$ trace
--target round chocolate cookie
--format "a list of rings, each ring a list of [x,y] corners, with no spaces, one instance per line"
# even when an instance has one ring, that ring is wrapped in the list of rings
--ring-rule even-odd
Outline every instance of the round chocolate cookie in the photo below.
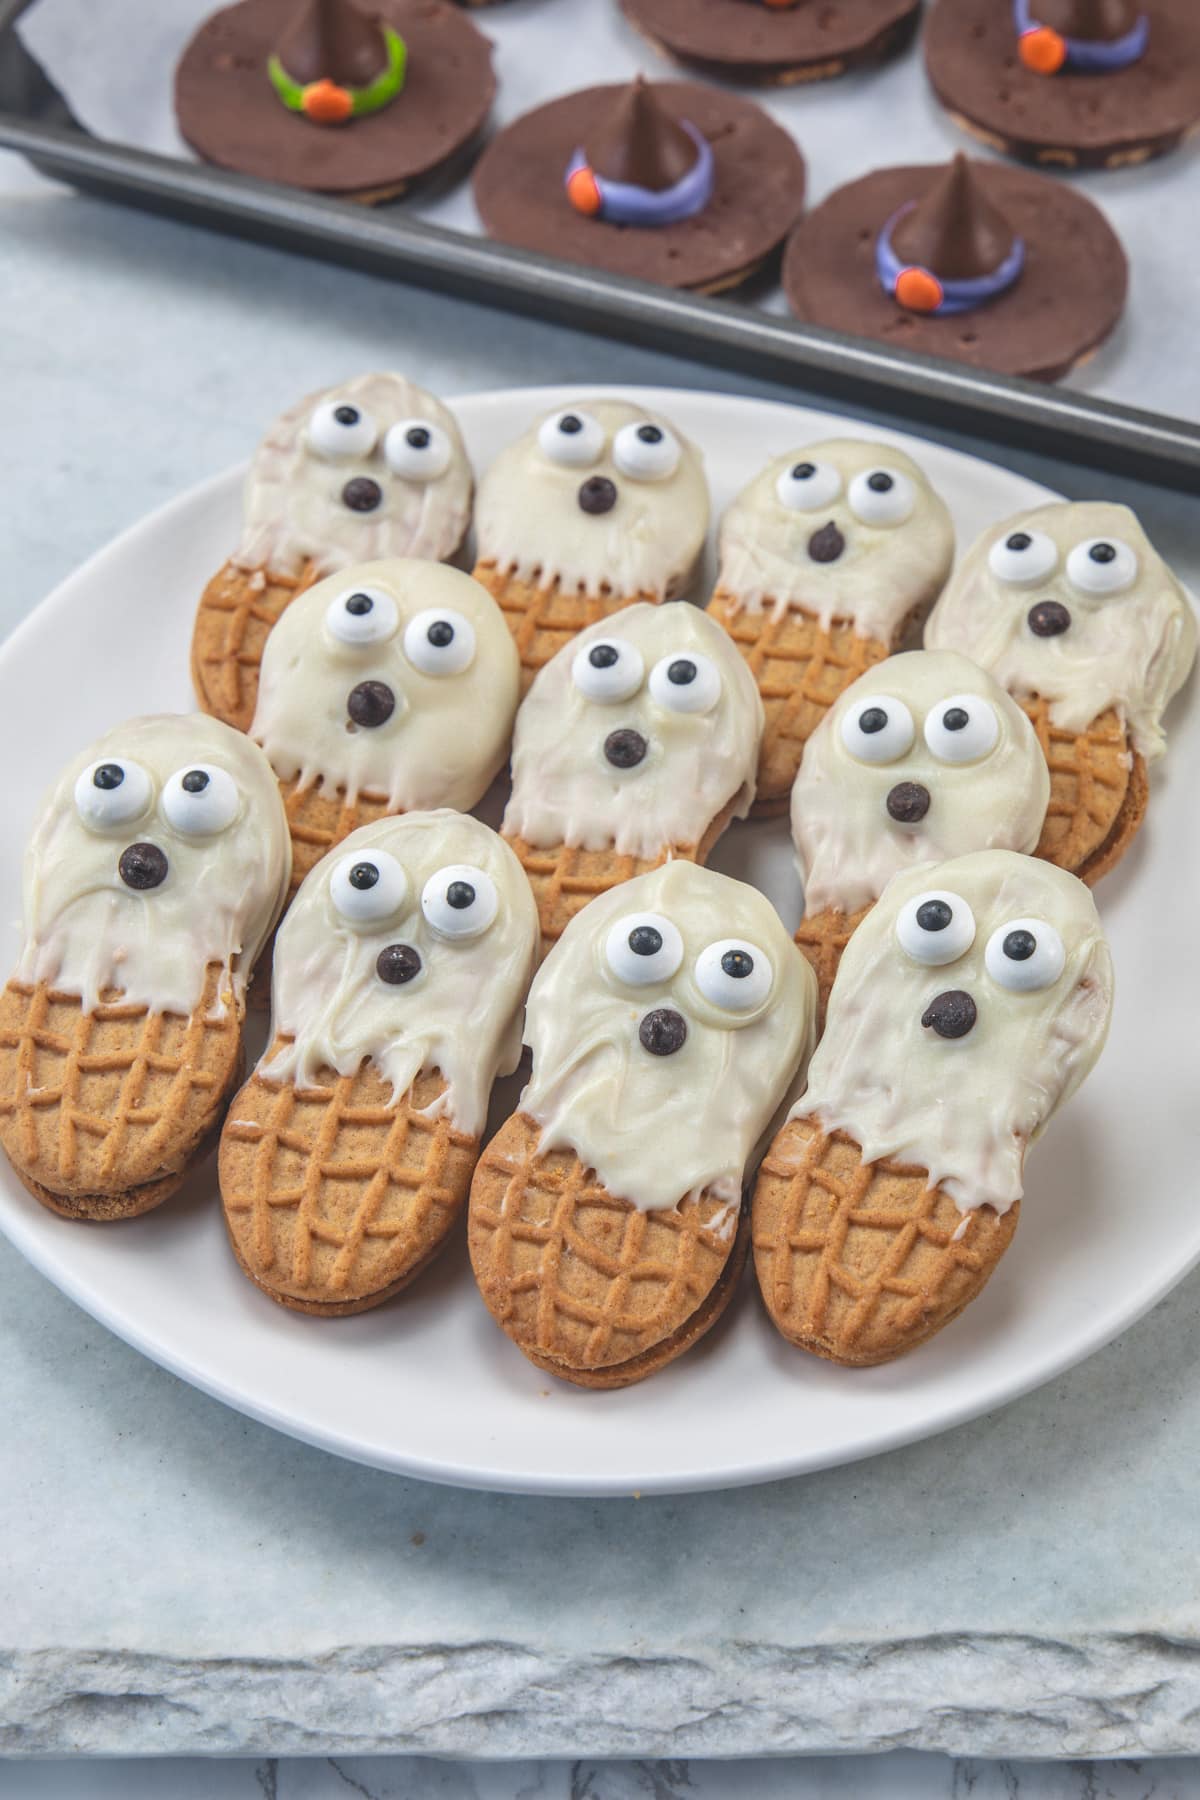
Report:
[[[490,43],[457,7],[444,0],[374,0],[372,15],[400,34],[408,54],[404,83],[396,97],[380,109],[336,125],[320,124],[283,104],[268,77],[268,63],[295,18],[297,0],[241,0],[211,16],[190,41],[175,72],[175,106],[181,134],[205,160],[263,179],[359,199],[391,198],[468,148],[484,126],[495,92]]]
[[[948,315],[910,311],[882,288],[875,262],[880,230],[901,210],[947,178],[945,165],[888,168],[874,172],[837,190],[803,219],[790,238],[784,258],[783,282],[792,309],[805,321],[918,352],[939,355],[1001,373],[1056,381],[1096,349],[1114,329],[1124,308],[1129,270],[1121,244],[1099,209],[1086,198],[1052,179],[1003,165],[971,163],[972,179],[1024,243],[1024,268],[1011,287],[970,310]]]
[[[731,288],[755,272],[779,246],[803,210],[805,162],[793,139],[752,101],[692,83],[653,83],[654,102],[672,119],[689,124],[712,149],[713,191],[706,205],[693,216],[654,226],[631,226],[578,212],[567,198],[565,176],[578,148],[602,133],[626,90],[618,84],[574,92],[528,113],[496,135],[480,159],[474,175],[475,201],[488,234],[513,246],[665,285],[712,293]]]
[[[712,75],[764,84],[791,84],[840,76],[851,67],[888,58],[908,45],[920,13],[920,0],[802,0],[793,5],[771,4],[764,0],[621,0],[622,10],[633,26],[661,52]]]
[[[1057,73],[1041,73],[1026,65],[1019,52],[1013,7],[1004,0],[935,0],[923,35],[927,73],[938,99],[958,124],[1000,152],[1046,166],[1113,168],[1141,162],[1175,148],[1200,125],[1200,7],[1195,0],[1139,0],[1150,27],[1146,52],[1128,66],[1106,72],[1060,67]]]

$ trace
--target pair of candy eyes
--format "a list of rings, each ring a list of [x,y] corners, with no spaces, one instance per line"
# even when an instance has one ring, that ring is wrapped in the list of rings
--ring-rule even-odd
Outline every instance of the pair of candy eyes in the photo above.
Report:
[[[662,481],[674,474],[681,459],[681,446],[671,431],[651,421],[626,424],[615,433],[612,445],[613,462],[620,473],[631,479],[641,481]],[[567,409],[544,420],[538,431],[538,444],[543,455],[558,467],[583,468],[596,464],[605,452],[607,437],[603,426],[591,415],[577,409]]]
[[[1032,992],[1049,988],[1060,978],[1067,960],[1062,938],[1053,925],[1036,918],[1016,918],[994,929],[984,949],[985,970],[999,986],[1014,992]],[[895,928],[898,943],[910,958],[923,966],[940,967],[959,960],[974,944],[977,927],[971,908],[961,897],[946,891],[931,891],[917,896],[900,909]]]
[[[1131,547],[1118,539],[1092,538],[1075,545],[1066,556],[1065,573],[1070,584],[1085,595],[1108,596],[1127,591],[1136,582],[1139,571],[1138,557]],[[1045,532],[1022,529],[996,540],[988,553],[990,572],[1005,585],[1032,586],[1049,578],[1059,566],[1059,548]]]
[[[685,955],[682,937],[676,925],[664,916],[648,912],[623,917],[614,923],[605,940],[605,958],[610,972],[624,985],[643,987],[671,980],[681,966]],[[721,1010],[743,1014],[762,1006],[771,991],[773,972],[768,957],[752,943],[732,938],[715,941],[700,952],[693,966],[693,980],[702,996]]]
[[[405,624],[402,647],[409,662],[420,672],[435,677],[459,674],[469,667],[475,657],[476,641],[474,627],[464,615],[453,609],[422,609]],[[394,636],[399,626],[399,611],[391,595],[379,588],[357,588],[334,597],[325,614],[327,629],[338,642],[350,646],[379,645]]]
[[[898,470],[881,467],[861,472],[852,478],[846,493],[850,509],[861,522],[868,525],[885,527],[901,524],[910,517],[916,506],[917,492],[914,482]],[[803,512],[825,510],[841,497],[844,480],[837,468],[827,463],[800,460],[784,469],[777,478],[775,488],[777,498],[789,510]]]
[[[239,814],[241,803],[238,786],[226,770],[214,765],[194,763],[177,770],[163,786],[160,802],[168,825],[186,837],[212,837],[227,828]],[[74,791],[75,807],[84,824],[96,830],[127,824],[143,816],[152,806],[156,792],[153,777],[138,763],[128,759],[107,758],[93,763],[78,776]]]
[[[615,704],[631,698],[641,687],[645,678],[645,663],[640,651],[629,641],[611,637],[578,650],[572,662],[573,685],[588,699],[599,704]],[[661,657],[650,671],[648,686],[652,700],[670,711],[692,714],[711,712],[721,695],[721,676],[714,662],[700,652],[680,651]]]
[[[931,754],[942,763],[963,764],[978,761],[990,753],[999,739],[1000,727],[996,711],[986,699],[971,695],[954,695],[928,713],[923,724],[923,739]],[[874,764],[888,764],[907,754],[915,740],[916,728],[912,713],[904,701],[885,695],[863,697],[846,710],[841,722],[842,745],[858,761]]]
[[[409,897],[409,879],[403,866],[391,853],[380,850],[361,855],[347,854],[336,864],[330,879],[330,895],[337,912],[354,927],[376,927],[398,915]],[[492,878],[474,865],[447,865],[428,878],[421,891],[420,906],[425,920],[438,936],[455,941],[474,939],[486,931],[496,917],[500,900]]]
[[[454,455],[454,446],[448,434],[436,423],[417,418],[396,421],[383,436],[383,458],[393,473],[405,479],[424,483],[438,478],[448,470]],[[379,440],[380,426],[366,409],[348,402],[326,401],[317,406],[309,418],[307,435],[310,448],[325,459],[360,459],[370,456]]]

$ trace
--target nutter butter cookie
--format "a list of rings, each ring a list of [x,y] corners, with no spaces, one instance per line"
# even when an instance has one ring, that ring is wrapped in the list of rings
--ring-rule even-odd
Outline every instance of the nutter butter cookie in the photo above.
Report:
[[[998,151],[1053,168],[1115,168],[1139,163],[1177,147],[1200,126],[1200,15],[1193,0],[934,0],[924,34],[925,65],[936,96],[958,124]]]
[[[776,251],[803,210],[805,163],[791,136],[751,101],[717,89],[682,82],[646,83],[640,77],[631,84],[594,87],[561,97],[522,116],[494,137],[476,167],[473,193],[487,233],[513,246],[661,284],[715,294],[749,279]]]
[[[1019,700],[1034,724],[1051,773],[1051,798],[1038,853],[1094,883],[1121,858],[1142,823],[1148,799],[1147,765],[1164,754],[1163,712],[1187,677],[1196,655],[1196,619],[1190,599],[1128,508],[1112,504],[1055,502],[1017,515],[985,532],[967,553],[926,624],[925,641],[929,648],[958,650],[972,657]]]
[[[196,617],[191,652],[192,681],[202,709],[245,731],[254,715],[262,650],[269,631],[295,596],[319,578],[349,564],[400,556],[440,561],[455,555],[471,521],[472,471],[456,420],[442,403],[400,373],[367,373],[304,397],[276,420],[254,454],[244,489],[242,534],[238,547],[205,588]]]
[[[883,61],[902,50],[910,42],[920,9],[920,0],[838,0],[837,6],[815,4],[815,0],[621,0],[622,10],[633,26],[662,52],[713,76],[756,83],[786,85],[838,77],[851,68]]]
[[[636,601],[659,602],[680,597],[691,584],[708,528],[710,506],[701,453],[662,415],[621,400],[596,397],[558,409],[539,420],[494,461],[479,484],[475,514],[476,577],[496,599],[509,624],[519,651],[524,683],[582,628],[608,617]]]
[[[1122,246],[1101,211],[1080,193],[1029,171],[971,161],[959,154],[949,165],[881,168],[837,190],[802,220],[789,240],[783,267],[784,288],[794,313],[808,322],[1006,374],[1056,381],[1092,354],[1114,330],[1125,307],[1129,271]]]
[[[850,1366],[885,1362],[918,1346],[954,1319],[983,1288],[1013,1236],[1021,1209],[1026,1152],[1090,1072],[1107,1038],[1113,995],[1111,959],[1091,895],[1075,877],[1042,861],[1003,850],[986,850],[897,874],[848,943],[831,993],[825,1031],[809,1068],[808,1085],[762,1162],[753,1200],[753,1244],[759,1285],[770,1317],[783,1336],[804,1350]]]
[[[718,583],[707,610],[733,637],[754,674],[765,705],[766,723],[760,755],[755,812],[764,814],[785,811],[806,740],[832,703],[866,668],[891,653],[928,610],[949,574],[954,548],[953,527],[945,505],[915,461],[893,446],[856,439],[838,439],[806,446],[773,458],[732,502],[720,522]]]
[[[204,159],[255,177],[368,202],[392,198],[469,150],[485,123],[495,91],[490,42],[446,0],[243,0],[211,15],[191,39],[175,71],[175,109],[182,136]]]
[[[620,1387],[641,1379],[681,1354],[711,1326],[729,1301],[746,1251],[743,1185],[748,1164],[812,1042],[816,982],[769,902],[756,890],[687,861],[672,862],[602,895],[571,920],[535,978],[528,1001],[526,1035],[533,1052],[532,1076],[518,1107],[485,1149],[472,1182],[467,1225],[472,1264],[483,1298],[498,1324],[534,1364],[581,1386]]]

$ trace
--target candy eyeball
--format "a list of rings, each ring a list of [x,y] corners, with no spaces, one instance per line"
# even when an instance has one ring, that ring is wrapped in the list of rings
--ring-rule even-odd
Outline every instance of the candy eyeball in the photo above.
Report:
[[[383,450],[385,460],[393,473],[409,481],[428,482],[441,477],[450,466],[453,456],[453,446],[449,436],[438,424],[418,419],[408,419],[393,424],[385,435]]]
[[[576,687],[587,699],[600,704],[612,704],[626,700],[638,691],[644,678],[644,659],[636,646],[626,640],[614,637],[595,642],[578,650],[572,661],[572,679]]]
[[[567,408],[544,420],[538,430],[538,445],[543,455],[551,462],[564,467],[585,467],[595,463],[603,454],[606,441],[604,429],[593,416],[579,409]]]
[[[842,478],[835,466],[800,458],[782,471],[776,482],[776,494],[781,503],[791,511],[805,512],[826,508],[838,499],[842,491]]]
[[[871,526],[890,527],[906,522],[915,509],[917,496],[915,486],[909,477],[899,471],[882,467],[869,471],[860,472],[852,480],[847,494],[851,509],[860,521]]]
[[[682,939],[677,927],[663,915],[647,912],[626,916],[616,921],[610,929],[605,942],[605,957],[612,974],[625,985],[640,987],[670,980],[681,966],[684,950]]]
[[[105,759],[92,764],[81,773],[75,784],[74,795],[76,810],[85,825],[98,829],[124,824],[141,816],[149,807],[153,794],[153,784],[150,775],[137,763],[127,759]]]
[[[426,922],[439,937],[457,941],[472,939],[486,931],[496,917],[499,901],[494,881],[483,870],[471,865],[450,865],[440,870],[428,879],[422,890],[421,905]]]
[[[656,703],[671,711],[687,714],[699,714],[711,711],[719,701],[721,692],[721,677],[715,663],[701,652],[683,651],[660,659],[651,671],[648,685],[650,694]]]
[[[1036,992],[1052,986],[1062,974],[1067,958],[1060,934],[1050,923],[1034,918],[1010,920],[991,934],[985,949],[985,966],[989,975],[1002,987],[1012,992]]]
[[[453,609],[424,609],[411,619],[405,628],[403,641],[406,658],[419,672],[437,678],[459,674],[469,667],[475,657],[476,641],[474,627],[464,615]]]
[[[329,459],[359,459],[370,455],[377,441],[378,428],[374,419],[365,408],[349,402],[332,400],[319,404],[310,416],[307,431],[308,444],[316,454]]]
[[[758,947],[738,939],[716,941],[704,949],[696,961],[694,975],[697,987],[705,998],[720,1009],[736,1013],[748,1012],[761,1006],[771,991],[773,972],[769,959]]]
[[[1007,585],[1024,586],[1035,585],[1051,575],[1058,565],[1058,548],[1047,534],[1035,530],[1015,529],[992,544],[988,556],[989,569],[996,578]]]
[[[649,421],[625,425],[616,434],[613,447],[613,459],[618,470],[629,478],[644,481],[658,481],[666,479],[675,473],[681,458],[681,448],[673,433],[662,426]]]
[[[970,949],[976,934],[975,919],[966,901],[951,892],[930,891],[918,895],[904,905],[897,918],[895,930],[901,949],[914,961],[925,966],[942,966],[956,961]]]
[[[325,617],[327,629],[337,642],[349,645],[367,645],[379,643],[391,637],[398,627],[398,612],[394,599],[381,588],[364,587],[350,589],[334,598],[328,606]]]
[[[408,889],[408,882],[403,867],[389,852],[375,849],[359,854],[347,854],[339,860],[330,877],[330,894],[337,912],[351,925],[371,926],[393,916],[402,908]]]
[[[888,764],[907,754],[915,740],[915,726],[911,712],[904,702],[887,695],[871,695],[855,701],[842,716],[840,731],[844,747],[855,760],[871,764]]]
[[[951,764],[966,764],[981,760],[991,752],[999,738],[1000,728],[996,711],[987,700],[975,695],[955,695],[940,703],[927,715],[924,726],[925,742],[932,755],[940,761]]]
[[[1099,538],[1087,540],[1075,546],[1067,556],[1066,573],[1071,586],[1088,595],[1107,596],[1125,592],[1136,582],[1139,571],[1138,558],[1132,548],[1120,540]]]
[[[162,810],[171,827],[186,837],[211,837],[226,829],[236,818],[240,810],[240,795],[234,778],[220,766],[196,763],[176,771],[167,782],[162,792]]]

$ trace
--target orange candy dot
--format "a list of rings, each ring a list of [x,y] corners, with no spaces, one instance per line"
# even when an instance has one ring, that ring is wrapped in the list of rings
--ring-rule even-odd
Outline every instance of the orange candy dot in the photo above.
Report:
[[[344,122],[351,114],[353,105],[351,94],[325,77],[303,88],[303,108],[307,117],[319,124],[332,124]]]
[[[1019,55],[1024,65],[1033,72],[1048,76],[1057,73],[1063,66],[1067,58],[1068,48],[1066,41],[1060,34],[1051,28],[1042,26],[1031,29],[1021,34],[1018,45]]]
[[[907,267],[900,272],[896,280],[894,294],[899,304],[908,310],[921,313],[934,313],[941,304],[944,297],[943,287],[936,277],[927,270],[916,267]]]
[[[593,217],[599,214],[602,206],[602,197],[595,177],[591,169],[585,165],[573,171],[566,181],[566,191],[569,202],[575,210],[584,215]]]

